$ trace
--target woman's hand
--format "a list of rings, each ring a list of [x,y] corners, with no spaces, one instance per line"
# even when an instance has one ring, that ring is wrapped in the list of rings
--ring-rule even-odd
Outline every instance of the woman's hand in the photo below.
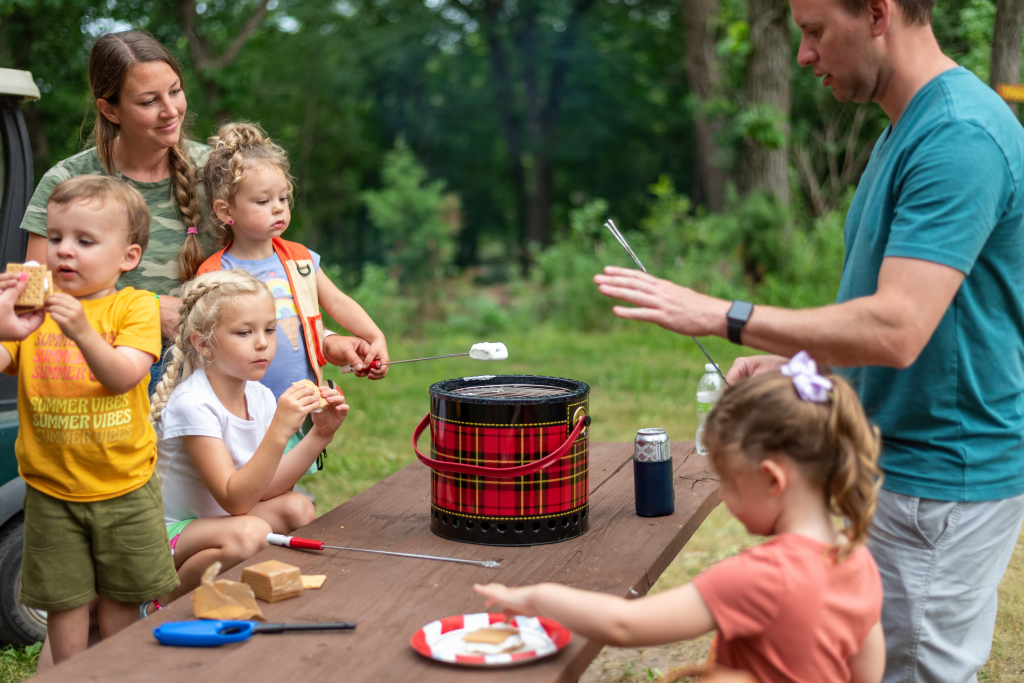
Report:
[[[172,339],[176,336],[179,317],[179,308],[181,304],[180,298],[166,295],[159,297],[159,305],[161,324],[161,334],[164,339]]]
[[[299,430],[308,415],[320,405],[316,390],[312,386],[305,384],[294,384],[282,394],[278,401],[278,406],[272,422],[272,427],[276,426],[290,436]]]
[[[485,597],[487,607],[497,604],[503,608],[506,615],[511,616],[522,615],[532,617],[539,613],[531,606],[531,599],[533,592],[533,586],[517,588],[509,588],[503,584],[492,583],[487,585],[475,584],[474,591]]]
[[[325,436],[332,437],[346,418],[350,410],[350,406],[345,401],[343,394],[336,389],[322,386],[320,390],[322,398],[328,400],[328,405],[323,408],[320,413],[312,413],[312,420],[316,429]]]
[[[21,341],[40,327],[45,318],[45,310],[40,310],[22,315],[17,314],[14,307],[17,299],[27,287],[28,273],[0,273],[0,341]]]

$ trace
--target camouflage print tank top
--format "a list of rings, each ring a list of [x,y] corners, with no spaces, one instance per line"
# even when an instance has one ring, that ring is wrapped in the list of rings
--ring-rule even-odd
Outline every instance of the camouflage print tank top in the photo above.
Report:
[[[117,175],[138,190],[146,202],[151,216],[150,241],[139,265],[135,270],[122,274],[117,285],[118,289],[129,286],[162,295],[170,294],[178,288],[177,255],[186,238],[186,228],[173,198],[170,178],[155,182],[137,182],[118,173]],[[46,236],[46,208],[49,197],[55,186],[65,179],[81,175],[105,175],[105,170],[95,148],[90,148],[58,163],[43,176],[32,197],[21,225],[22,229],[42,236]],[[215,234],[210,222],[202,183],[196,188],[201,212],[199,235],[206,254],[210,255],[217,250]],[[209,152],[209,146],[189,141],[188,149],[199,178]]]

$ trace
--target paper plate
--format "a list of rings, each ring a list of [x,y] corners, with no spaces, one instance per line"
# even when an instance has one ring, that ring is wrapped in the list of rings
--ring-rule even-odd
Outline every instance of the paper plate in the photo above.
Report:
[[[512,666],[528,663],[555,654],[566,646],[571,640],[571,632],[559,623],[543,617],[531,617],[517,616],[510,621],[519,629],[523,644],[519,649],[507,653],[483,655],[466,651],[462,636],[468,633],[505,620],[504,615],[499,613],[479,613],[452,616],[426,624],[411,637],[411,645],[419,654],[438,661],[467,666],[497,667]]]

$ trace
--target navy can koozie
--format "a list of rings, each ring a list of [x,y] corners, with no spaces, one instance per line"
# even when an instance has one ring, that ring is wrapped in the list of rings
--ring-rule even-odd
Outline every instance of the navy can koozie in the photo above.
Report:
[[[637,515],[649,517],[669,515],[674,512],[674,499],[673,472],[669,439],[664,429],[657,428],[639,429],[636,436],[633,464],[634,476],[635,504]]]

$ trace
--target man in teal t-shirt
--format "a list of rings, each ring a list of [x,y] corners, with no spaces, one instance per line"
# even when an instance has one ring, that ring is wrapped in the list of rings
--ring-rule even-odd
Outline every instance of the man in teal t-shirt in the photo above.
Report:
[[[929,24],[934,0],[790,0],[794,20],[803,34],[797,61],[812,68],[839,101],[877,102],[893,122],[875,145],[844,226],[846,257],[836,305],[797,311],[718,300],[629,269],[609,268],[595,279],[603,293],[635,305],[614,309],[620,317],[649,321],[686,335],[716,335],[776,354],[738,359],[729,373],[730,381],[779,369],[787,357],[804,348],[820,363],[842,369],[882,433],[884,482],[868,543],[884,581],[885,681],[970,682],[989,656],[997,606],[997,587],[1013,552],[1024,515],[1024,130],[1005,104],[990,88],[942,54]]]

